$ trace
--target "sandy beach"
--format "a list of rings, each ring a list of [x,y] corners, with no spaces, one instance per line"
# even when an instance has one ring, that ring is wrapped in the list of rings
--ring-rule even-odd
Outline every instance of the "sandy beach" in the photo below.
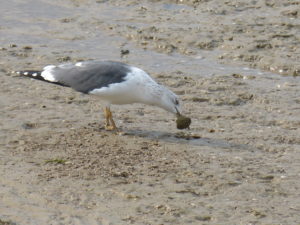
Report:
[[[226,1],[208,0],[204,1],[130,0],[123,1],[87,0],[13,0],[1,3],[0,18],[0,225],[64,225],[68,224],[107,225],[127,224],[150,225],[192,224],[223,225],[300,225],[300,36],[299,1],[287,0]],[[10,72],[27,69],[40,69],[47,65],[81,61],[91,59],[106,59],[124,62],[141,68],[146,71],[158,82],[168,87],[180,97],[183,114],[192,118],[191,130],[176,130],[175,116],[158,108],[138,104],[112,107],[117,125],[123,130],[122,134],[104,131],[103,102],[96,98],[76,92],[71,89],[21,77]]]

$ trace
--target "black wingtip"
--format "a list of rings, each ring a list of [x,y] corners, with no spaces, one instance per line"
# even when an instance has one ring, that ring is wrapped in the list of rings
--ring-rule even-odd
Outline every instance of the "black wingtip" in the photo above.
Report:
[[[47,81],[49,80],[43,79],[45,78],[41,75],[43,71],[33,70],[26,70],[24,71],[15,71],[11,72],[14,73],[18,75],[39,80],[49,83],[55,84],[61,86],[68,87],[68,86],[58,82]]]
[[[24,76],[31,78],[42,80],[44,80],[44,79],[41,75],[41,71],[31,70],[28,70],[24,71],[19,71],[13,72],[19,75]]]

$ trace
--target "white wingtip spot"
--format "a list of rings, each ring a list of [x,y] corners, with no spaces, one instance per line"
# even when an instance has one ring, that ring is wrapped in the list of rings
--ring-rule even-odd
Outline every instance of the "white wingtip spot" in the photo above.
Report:
[[[82,67],[83,65],[83,63],[81,62],[77,62],[75,65],[75,66]]]
[[[37,76],[37,73],[33,73],[32,76],[35,77]]]
[[[28,75],[29,73],[28,72],[24,72],[23,75]]]
[[[50,66],[47,66],[43,68],[43,73],[42,71],[41,76],[46,80],[52,82],[57,82],[57,80],[54,76],[53,72],[52,70],[57,66],[52,65],[48,65]]]

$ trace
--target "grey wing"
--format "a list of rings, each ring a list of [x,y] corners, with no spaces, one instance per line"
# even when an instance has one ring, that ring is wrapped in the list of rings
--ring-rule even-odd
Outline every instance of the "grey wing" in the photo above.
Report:
[[[87,61],[85,62],[81,62],[74,64],[65,64],[55,67],[51,67],[51,73],[57,83],[67,86],[71,87],[76,90],[84,93],[88,93],[93,90],[103,87],[107,87],[113,83],[120,83],[124,81],[126,76],[131,70],[129,65],[122,63],[118,62],[106,61]]]

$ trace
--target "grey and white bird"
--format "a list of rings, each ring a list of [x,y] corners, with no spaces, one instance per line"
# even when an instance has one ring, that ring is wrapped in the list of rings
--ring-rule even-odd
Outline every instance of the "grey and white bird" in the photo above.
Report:
[[[106,105],[104,109],[105,121],[105,130],[118,130],[113,118],[110,108],[111,104],[116,104],[121,105],[125,104],[140,103],[159,107],[180,117],[180,107],[178,97],[171,91],[164,86],[159,84],[144,71],[136,67],[124,63],[111,61],[86,61],[82,62],[63,64],[57,66],[53,65],[49,65],[43,68],[41,71],[31,70],[18,71],[17,74],[55,84],[72,88],[79,92],[97,96],[106,102]]]

